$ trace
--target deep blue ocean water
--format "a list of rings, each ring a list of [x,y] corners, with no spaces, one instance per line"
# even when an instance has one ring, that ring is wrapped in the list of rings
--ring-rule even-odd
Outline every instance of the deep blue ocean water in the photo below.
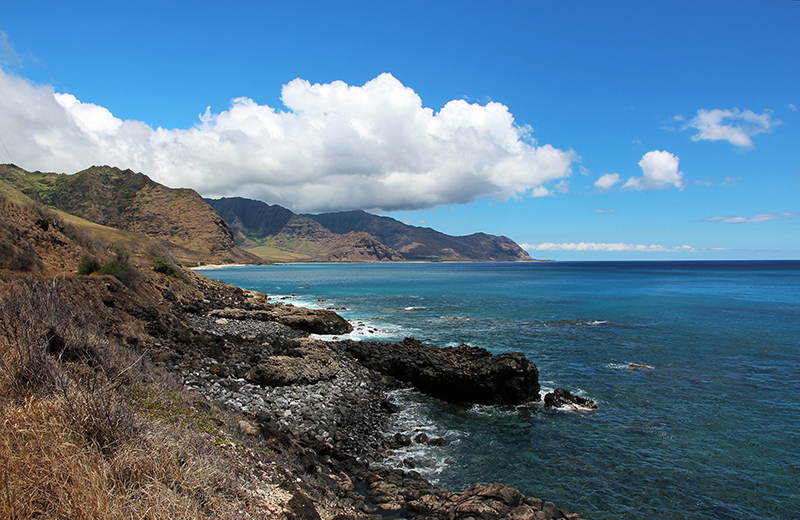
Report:
[[[205,275],[305,306],[336,309],[357,327],[353,337],[384,340],[415,336],[430,345],[445,346],[465,343],[484,347],[495,353],[521,351],[538,366],[543,391],[560,386],[596,401],[599,410],[546,412],[537,404],[514,407],[463,406],[442,403],[413,392],[400,392],[394,397],[405,406],[393,427],[413,434],[419,430],[451,440],[445,447],[412,447],[397,458],[413,458],[421,474],[447,488],[459,491],[474,482],[502,482],[593,519],[800,519],[800,261],[707,262],[402,263],[398,264],[311,264],[226,268],[202,271]]]

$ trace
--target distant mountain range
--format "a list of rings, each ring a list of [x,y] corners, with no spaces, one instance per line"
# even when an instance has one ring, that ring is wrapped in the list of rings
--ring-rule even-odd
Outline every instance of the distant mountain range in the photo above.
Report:
[[[530,256],[509,238],[481,233],[457,237],[444,234],[432,229],[407,225],[394,219],[357,211],[311,215],[298,215],[283,207],[243,198],[204,199],[193,189],[171,189],[155,182],[143,174],[108,166],[95,166],[74,174],[28,172],[14,165],[0,165],[0,191],[7,197],[18,202],[34,200],[59,211],[76,223],[119,238],[136,247],[138,236],[157,241],[169,249],[180,261],[194,263],[253,263],[297,261],[346,262],[421,260],[472,260],[495,261],[530,260]]]
[[[429,228],[410,226],[389,217],[377,216],[360,210],[334,213],[298,215],[283,207],[243,198],[205,199],[233,228],[237,245],[263,258],[280,256],[282,252],[296,260],[333,261],[452,260],[512,261],[531,260],[529,254],[507,237],[477,233],[466,236],[450,236]]]

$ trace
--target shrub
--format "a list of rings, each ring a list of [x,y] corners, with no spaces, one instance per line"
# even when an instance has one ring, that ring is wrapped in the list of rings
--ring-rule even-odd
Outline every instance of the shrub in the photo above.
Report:
[[[176,265],[177,261],[169,252],[159,248],[150,247],[145,253],[149,260],[154,272],[161,273],[184,282],[188,284],[189,282],[179,267]]]
[[[83,275],[88,275],[94,272],[99,271],[101,267],[99,263],[95,258],[91,257],[83,257],[78,264],[77,270],[78,274]]]
[[[120,278],[125,271],[131,267],[127,264],[115,259],[102,265],[98,270],[98,273],[104,275],[110,275],[115,277]]]
[[[131,287],[138,282],[140,275],[136,269],[129,263],[129,258],[130,254],[126,248],[116,245],[111,248],[115,252],[116,258],[102,265],[97,271],[100,274],[113,276],[120,280],[126,287]]]
[[[153,271],[177,278],[182,277],[182,274],[178,268],[172,263],[162,257],[158,257],[151,261]]]

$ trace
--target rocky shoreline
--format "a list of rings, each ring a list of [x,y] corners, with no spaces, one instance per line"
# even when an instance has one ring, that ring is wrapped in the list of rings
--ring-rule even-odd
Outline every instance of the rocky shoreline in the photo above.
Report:
[[[301,479],[309,488],[298,496],[313,496],[314,500],[293,509],[296,518],[312,520],[323,517],[346,518],[491,519],[580,519],[579,515],[558,508],[554,503],[523,495],[517,490],[502,484],[474,485],[459,494],[440,489],[426,481],[407,464],[392,468],[388,456],[393,450],[415,443],[443,445],[449,441],[401,431],[389,431],[391,415],[399,410],[390,393],[394,390],[413,387],[445,400],[500,404],[539,401],[538,372],[534,364],[519,354],[494,356],[482,349],[464,345],[442,349],[425,346],[412,338],[396,343],[315,340],[309,334],[342,334],[351,326],[332,311],[317,311],[268,302],[265,295],[244,291],[220,307],[220,301],[184,305],[182,318],[190,334],[181,341],[188,347],[173,346],[153,354],[152,359],[180,378],[186,389],[245,417],[237,425],[244,434],[265,440],[268,448],[294,460],[304,474]]]

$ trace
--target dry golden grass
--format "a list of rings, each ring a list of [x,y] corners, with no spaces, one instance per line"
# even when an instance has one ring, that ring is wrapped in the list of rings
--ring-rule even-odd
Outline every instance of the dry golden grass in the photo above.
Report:
[[[269,475],[261,474],[262,480],[254,479],[248,455],[221,432],[202,422],[186,397],[159,384],[158,375],[147,372],[154,369],[123,347],[111,344],[83,317],[74,313],[61,297],[56,283],[27,278],[0,287],[0,519],[113,519],[276,518],[285,513],[272,490]]]
[[[239,518],[248,506],[247,495],[233,477],[232,460],[220,456],[221,449],[214,446],[207,436],[189,430],[150,424],[146,432],[123,435],[112,445],[100,446],[92,436],[95,419],[84,413],[74,415],[75,407],[66,397],[56,395],[43,398],[31,397],[20,406],[4,406],[0,428],[0,465],[4,470],[0,479],[0,517],[11,519],[34,518],[108,519],[141,518]],[[85,399],[86,395],[72,398]]]

